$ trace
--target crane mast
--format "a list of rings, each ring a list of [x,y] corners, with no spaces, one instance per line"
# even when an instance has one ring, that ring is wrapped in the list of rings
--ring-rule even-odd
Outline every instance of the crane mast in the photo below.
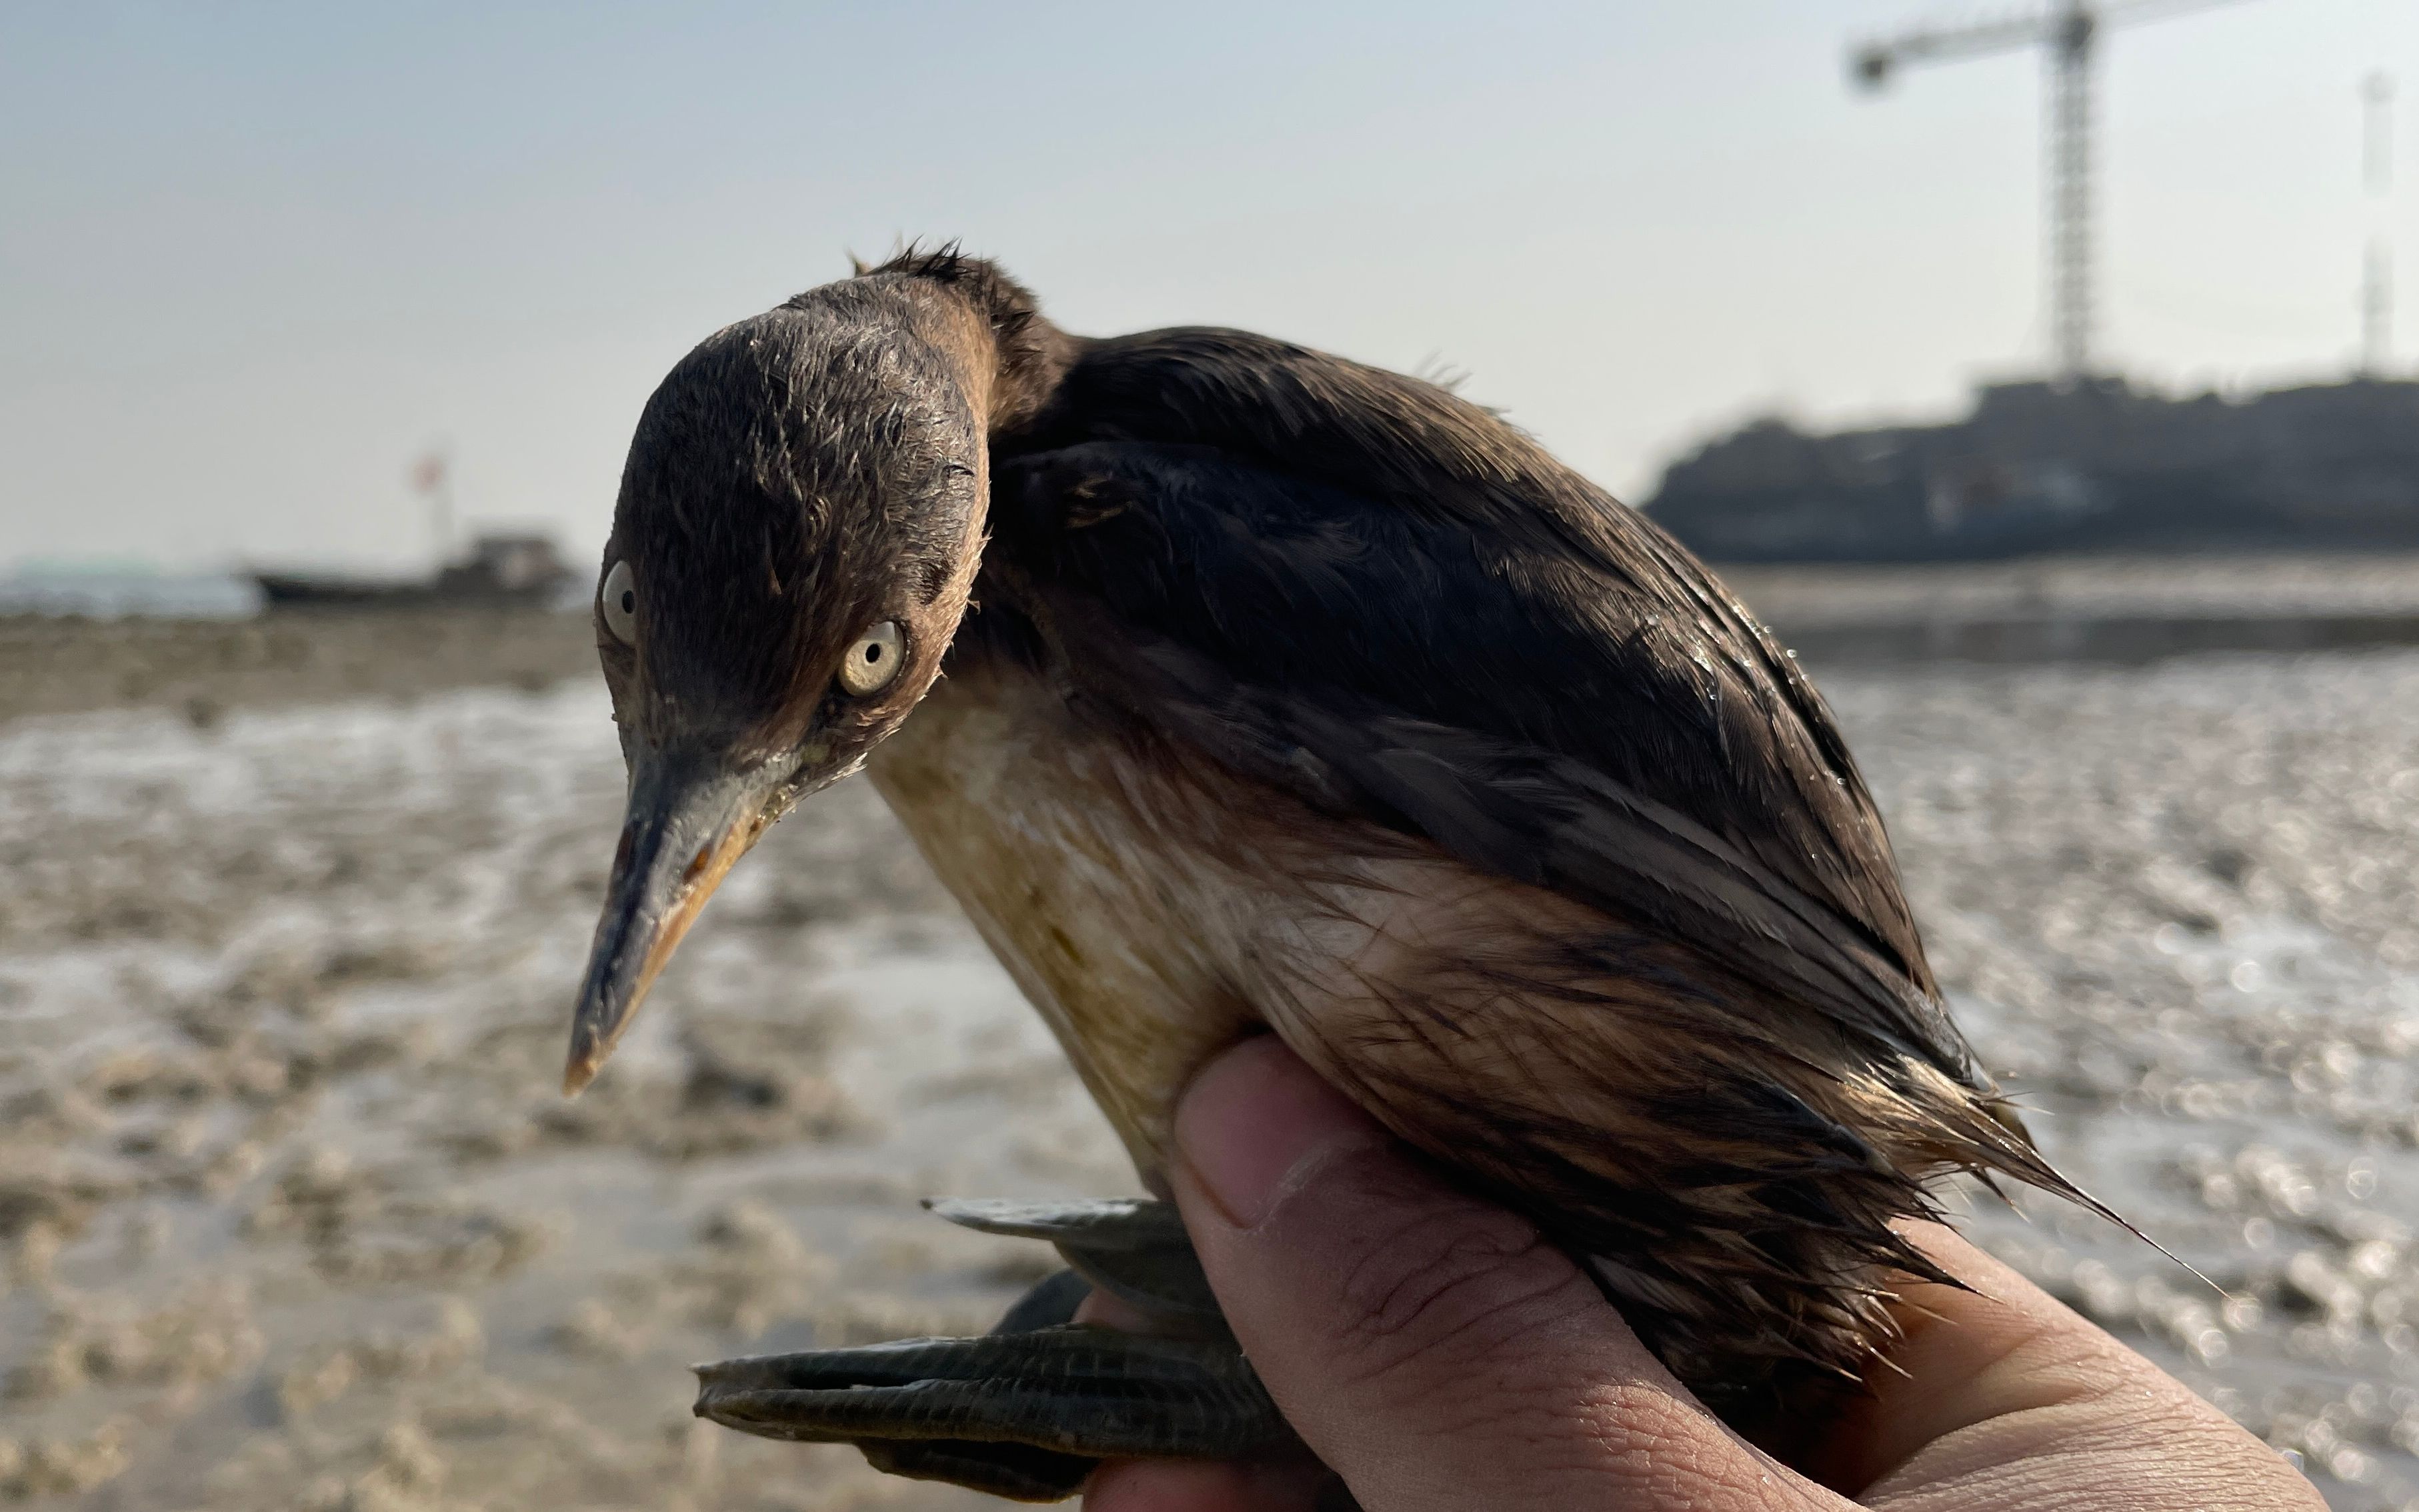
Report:
[[[2364,82],[2364,177],[2370,203],[2370,232],[2365,252],[2361,300],[2362,324],[2361,376],[2372,378],[2384,378],[2390,366],[2392,320],[2391,164],[2393,79],[2382,71],[2370,74]]]
[[[2046,147],[2048,316],[2054,378],[2064,385],[2084,379],[2090,371],[2095,321],[2093,263],[2093,55],[2097,19],[2081,0],[2065,0],[2049,19],[2049,90]]]
[[[2094,195],[2095,67],[2097,42],[2103,25],[2204,8],[2228,0],[2135,0],[2130,4],[2093,5],[2089,0],[2056,0],[2046,10],[1955,26],[1918,28],[1851,49],[1851,79],[1868,90],[1877,90],[1908,65],[1982,55],[2039,46],[2047,65],[2044,156],[2045,245],[2044,285],[2052,380],[2069,387],[2091,376],[2096,328]]]

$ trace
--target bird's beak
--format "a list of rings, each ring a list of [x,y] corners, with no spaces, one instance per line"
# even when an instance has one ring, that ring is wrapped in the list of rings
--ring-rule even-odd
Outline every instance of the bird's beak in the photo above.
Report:
[[[634,762],[624,826],[576,1013],[563,1085],[566,1095],[578,1092],[595,1076],[664,965],[720,881],[786,806],[774,803],[783,773],[732,768],[712,758],[669,758],[648,753]]]

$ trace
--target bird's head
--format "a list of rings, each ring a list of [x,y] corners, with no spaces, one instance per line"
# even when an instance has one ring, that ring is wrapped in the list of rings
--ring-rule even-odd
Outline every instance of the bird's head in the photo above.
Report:
[[[565,1089],[592,1079],[710,893],[763,831],[803,797],[851,771],[904,719],[933,681],[968,601],[980,554],[987,491],[987,436],[1030,413],[1057,369],[1062,340],[1034,315],[1029,297],[987,264],[948,253],[907,256],[720,331],[682,360],[647,403],[631,446],[593,607],[596,638],[629,772],[627,811],[574,1025]]]

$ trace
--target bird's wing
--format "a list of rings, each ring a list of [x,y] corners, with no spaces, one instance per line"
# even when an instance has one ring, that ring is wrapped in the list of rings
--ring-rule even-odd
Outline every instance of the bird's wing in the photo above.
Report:
[[[996,450],[989,571],[1052,621],[1047,633],[1080,682],[1236,768],[1428,840],[1459,859],[1656,927],[1859,1037],[1973,1080],[1964,1043],[1940,1009],[1878,816],[1819,697],[1788,656],[1685,551],[1490,414],[1428,385],[1238,332],[1182,331],[1095,345],[1073,368],[1053,412]]]

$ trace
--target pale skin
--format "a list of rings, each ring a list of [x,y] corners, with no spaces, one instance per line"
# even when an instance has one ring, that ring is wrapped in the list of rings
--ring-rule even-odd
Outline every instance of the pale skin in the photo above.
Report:
[[[1729,1432],[1662,1367],[1572,1263],[1523,1221],[1458,1194],[1427,1173],[1272,1037],[1228,1051],[1193,1082],[1179,1109],[1171,1185],[1226,1317],[1279,1406],[1327,1468],[1134,1461],[1105,1466],[1086,1489],[1088,1512],[1312,1512],[1339,1473],[1364,1512],[1464,1512],[1510,1507],[1601,1508],[1635,1512],[2324,1512],[2318,1491],[2276,1454],[2144,1359],[1945,1227],[1913,1229],[1918,1246],[1974,1290],[1908,1284],[1900,1315],[1906,1333],[1863,1404],[1830,1436],[1818,1462],[1786,1467]]]

